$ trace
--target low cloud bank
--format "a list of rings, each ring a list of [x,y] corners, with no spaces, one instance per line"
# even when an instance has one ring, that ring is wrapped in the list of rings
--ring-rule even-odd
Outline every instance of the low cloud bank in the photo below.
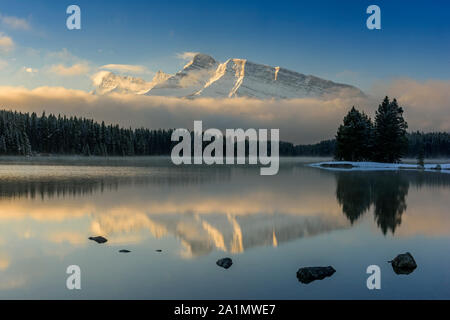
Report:
[[[358,106],[373,118],[376,108],[385,94],[397,98],[405,110],[405,116],[411,130],[438,131],[450,131],[450,81],[430,81],[422,83],[413,80],[405,79],[394,81],[388,85],[376,87],[371,97],[347,97],[345,93],[336,96],[324,98],[309,98],[286,100],[260,100],[244,98],[221,99],[201,98],[193,100],[166,97],[142,96],[127,94],[113,94],[105,96],[96,96],[83,91],[66,89],[61,87],[40,87],[32,90],[18,87],[0,87],[0,108],[29,112],[42,112],[89,117],[108,123],[118,123],[124,126],[156,128],[192,128],[194,120],[202,120],[204,128],[217,128],[222,130],[228,128],[279,128],[281,140],[297,143],[312,143],[333,137],[343,117],[352,105]]]
[[[450,131],[450,81],[442,81],[430,80],[423,83],[408,79],[394,81],[385,91],[389,96],[398,97],[398,99],[405,108],[406,119],[410,125],[410,130],[443,131]]]

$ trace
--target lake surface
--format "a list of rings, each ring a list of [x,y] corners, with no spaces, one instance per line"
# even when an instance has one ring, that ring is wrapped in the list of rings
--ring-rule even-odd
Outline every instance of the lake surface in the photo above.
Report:
[[[337,299],[450,299],[450,174],[436,172],[396,171],[358,172],[335,172],[307,166],[311,159],[283,159],[277,176],[259,176],[259,167],[239,166],[173,166],[168,158],[119,159],[107,160],[79,159],[0,160],[0,299],[7,299]],[[300,267],[329,265],[337,270],[332,277],[306,284],[297,281],[296,272]],[[397,275],[387,261],[409,250],[419,265],[410,275]],[[77,264],[81,269],[81,290],[67,290],[66,285],[66,267]],[[381,290],[368,290],[366,267],[377,264],[381,269]],[[228,270],[218,267],[215,262],[222,257],[231,257],[234,263]],[[109,240],[104,244],[98,244],[87,237],[103,235]],[[129,249],[131,253],[118,253],[122,249]]]

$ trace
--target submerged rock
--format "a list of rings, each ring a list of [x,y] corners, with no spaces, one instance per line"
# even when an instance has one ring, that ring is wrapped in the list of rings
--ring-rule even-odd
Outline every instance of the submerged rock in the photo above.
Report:
[[[333,275],[336,271],[332,266],[327,266],[329,267],[308,267],[300,268],[297,272],[297,277],[299,281],[305,284],[307,284],[315,280],[321,280],[325,278],[325,277],[329,277]]]
[[[106,242],[109,241],[105,238],[101,236],[98,236],[94,237],[89,237],[89,240],[92,240],[96,242],[101,244]]]
[[[123,249],[118,251],[121,253],[129,253],[132,251],[125,249]]]
[[[391,263],[391,264],[395,273],[398,274],[409,274],[413,272],[417,267],[417,265],[412,255],[408,252],[407,253],[398,255],[391,261],[388,262]]]
[[[222,258],[224,259],[219,259],[216,263],[217,265],[226,269],[230,268],[233,263],[231,258]]]

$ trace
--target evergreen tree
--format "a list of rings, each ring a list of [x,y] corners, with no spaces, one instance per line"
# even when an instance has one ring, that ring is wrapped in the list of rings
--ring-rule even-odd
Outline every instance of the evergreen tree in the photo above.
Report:
[[[380,162],[399,162],[402,156],[407,152],[408,142],[406,135],[407,124],[403,117],[403,109],[399,107],[395,98],[391,103],[387,95],[381,104],[380,104],[376,113],[374,132],[374,139],[373,160]]]
[[[344,118],[343,123],[339,128],[336,137],[336,144],[335,157],[337,160],[356,161],[360,161],[369,159],[371,154],[372,136],[372,123],[369,117],[364,113],[359,111],[354,107],[353,107]]]

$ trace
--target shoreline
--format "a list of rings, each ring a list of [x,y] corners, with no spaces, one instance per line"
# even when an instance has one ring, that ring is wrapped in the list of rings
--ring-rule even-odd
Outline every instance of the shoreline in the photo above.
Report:
[[[326,161],[311,164],[308,166],[322,169],[338,171],[387,171],[410,170],[418,171],[437,172],[450,173],[450,163],[433,163],[425,164],[424,167],[421,167],[416,164],[398,163],[390,163],[368,162],[337,161]]]

